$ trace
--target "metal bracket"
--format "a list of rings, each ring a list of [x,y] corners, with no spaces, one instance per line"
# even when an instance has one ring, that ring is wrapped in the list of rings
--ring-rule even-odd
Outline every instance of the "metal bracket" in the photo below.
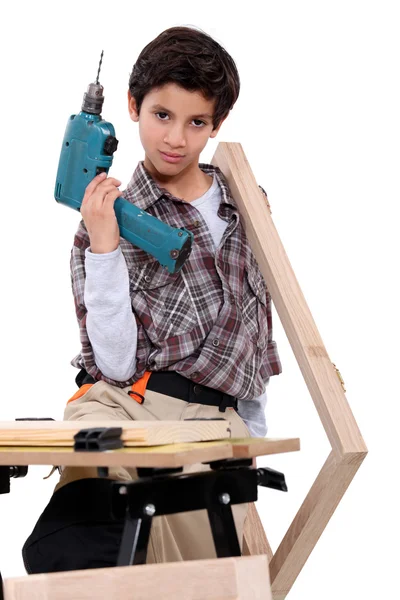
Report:
[[[341,384],[344,392],[346,392],[345,385],[345,383],[339,370],[333,362],[332,364],[335,370]]]

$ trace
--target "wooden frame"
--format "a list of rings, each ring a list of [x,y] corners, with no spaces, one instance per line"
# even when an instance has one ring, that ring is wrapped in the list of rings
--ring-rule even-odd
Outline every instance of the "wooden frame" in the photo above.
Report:
[[[274,600],[284,600],[367,453],[367,449],[344,393],[343,381],[328,355],[272,220],[268,200],[259,187],[240,144],[220,142],[211,163],[220,168],[226,179],[243,219],[249,241],[275,306],[331,445],[332,450],[303,503],[270,562],[270,574]],[[245,531],[246,549],[269,555],[271,551],[267,542],[260,537],[258,518],[254,511],[249,517]],[[257,532],[257,543],[251,538]]]

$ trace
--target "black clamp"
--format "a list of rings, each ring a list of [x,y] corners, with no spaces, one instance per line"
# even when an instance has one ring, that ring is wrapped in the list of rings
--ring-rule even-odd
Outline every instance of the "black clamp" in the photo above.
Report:
[[[208,464],[212,470],[227,469],[248,467],[252,467],[253,459],[251,458],[225,458],[223,459],[215,460],[206,462],[203,464]]]
[[[111,427],[107,428],[103,427],[104,428],[95,428],[83,429],[74,435],[74,451],[102,451],[118,449],[122,448],[124,444],[121,438],[122,432],[122,427]]]
[[[264,467],[255,469],[257,476],[257,484],[261,486],[281,491],[287,492],[288,490],[284,474],[273,469]],[[252,458],[244,458],[240,459],[236,458],[229,458],[209,462],[204,464],[209,464],[212,470],[227,470],[240,469],[246,467],[250,468],[252,465]]]
[[[288,490],[285,479],[284,474],[275,470],[268,468],[258,468],[257,471],[258,479],[257,477],[258,485],[281,491],[287,492]]]
[[[10,478],[18,478],[25,477],[28,472],[28,466],[4,466],[0,465],[0,494],[10,493]]]

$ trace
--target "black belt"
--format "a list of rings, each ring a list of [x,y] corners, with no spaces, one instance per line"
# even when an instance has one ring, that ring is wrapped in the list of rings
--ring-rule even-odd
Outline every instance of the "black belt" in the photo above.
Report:
[[[196,403],[213,406],[218,406],[220,412],[225,412],[227,407],[232,407],[237,411],[237,398],[206,386],[195,383],[179,374],[173,371],[158,371],[152,373],[147,384],[147,389],[162,394],[166,395],[191,403]],[[79,388],[86,383],[94,383],[97,381],[82,368],[75,380]]]
[[[152,373],[148,381],[147,388],[152,391],[171,396],[185,401],[189,403],[197,403],[205,405],[218,406],[220,412],[224,412],[228,406],[237,409],[237,398],[206,386],[195,383],[183,376],[173,371],[158,371]]]

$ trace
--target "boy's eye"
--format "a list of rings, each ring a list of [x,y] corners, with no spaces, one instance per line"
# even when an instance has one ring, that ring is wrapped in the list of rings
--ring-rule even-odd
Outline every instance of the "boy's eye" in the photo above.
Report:
[[[161,121],[167,121],[167,119],[163,117],[168,117],[168,114],[165,112],[157,112],[156,115]],[[193,119],[193,122],[196,123],[195,128],[201,128],[206,125],[206,123],[202,121],[197,119]]]

